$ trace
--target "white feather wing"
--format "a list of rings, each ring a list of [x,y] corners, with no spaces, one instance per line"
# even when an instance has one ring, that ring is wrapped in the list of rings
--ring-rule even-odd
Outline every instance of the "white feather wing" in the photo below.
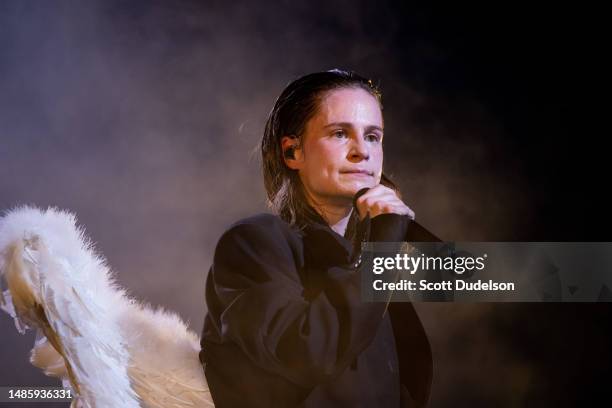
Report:
[[[74,405],[88,407],[213,407],[213,402],[198,358],[199,346],[198,337],[190,331],[178,316],[161,310],[155,311],[130,299],[115,283],[104,259],[95,253],[90,242],[76,225],[74,215],[51,208],[43,211],[28,206],[11,211],[0,220],[0,275],[4,275],[8,288],[0,302],[2,308],[14,316],[19,329],[28,326],[37,328],[45,335],[38,338],[31,355],[31,362],[49,375],[67,377],[80,400]]]
[[[129,340],[128,345],[132,361],[128,371],[135,390],[141,397],[145,406],[153,408],[208,407],[214,406],[198,356],[200,348],[197,336],[188,330],[186,326],[177,315],[160,310],[154,311],[149,308],[134,304],[133,312],[124,314],[122,322],[125,326],[123,331]]]

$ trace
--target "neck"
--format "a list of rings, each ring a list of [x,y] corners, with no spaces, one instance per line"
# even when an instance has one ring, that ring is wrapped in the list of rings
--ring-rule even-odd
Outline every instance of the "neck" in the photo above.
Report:
[[[328,223],[331,229],[340,235],[344,236],[352,211],[352,207],[347,209],[343,209],[343,213],[340,215],[333,214],[330,218],[325,219],[329,219]]]

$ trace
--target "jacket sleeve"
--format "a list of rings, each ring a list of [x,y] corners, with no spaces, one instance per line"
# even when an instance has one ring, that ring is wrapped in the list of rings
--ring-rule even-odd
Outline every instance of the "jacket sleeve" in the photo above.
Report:
[[[268,371],[282,376],[303,387],[311,387],[331,379],[349,365],[372,341],[382,320],[385,303],[362,303],[360,293],[360,270],[346,266],[335,266],[327,270],[327,277],[320,292],[306,298],[297,268],[296,255],[287,226],[269,217],[265,223],[241,223],[230,228],[221,238],[217,246],[209,280],[210,289],[216,300],[209,311],[218,326],[222,341],[231,341],[238,345],[255,364]]]

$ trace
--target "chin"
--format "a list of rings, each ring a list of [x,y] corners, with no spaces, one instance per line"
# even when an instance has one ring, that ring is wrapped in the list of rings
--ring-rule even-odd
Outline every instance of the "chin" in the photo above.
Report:
[[[352,198],[357,192],[363,188],[370,188],[374,186],[374,184],[372,183],[353,183],[349,185],[345,185],[340,189],[339,190],[340,194],[349,196]]]

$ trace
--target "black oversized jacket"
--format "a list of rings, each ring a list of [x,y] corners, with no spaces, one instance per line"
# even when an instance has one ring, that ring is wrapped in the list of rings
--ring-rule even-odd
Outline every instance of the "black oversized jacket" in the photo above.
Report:
[[[410,221],[407,216],[385,214],[360,222],[351,241],[336,233],[319,217],[300,232],[272,214],[260,214],[237,222],[223,234],[218,243],[206,285],[207,314],[203,332],[200,357],[216,407],[401,407],[424,406],[428,402],[432,378],[432,358],[429,343],[419,319],[411,303],[364,303],[360,296],[360,274],[356,241],[403,241]]]

